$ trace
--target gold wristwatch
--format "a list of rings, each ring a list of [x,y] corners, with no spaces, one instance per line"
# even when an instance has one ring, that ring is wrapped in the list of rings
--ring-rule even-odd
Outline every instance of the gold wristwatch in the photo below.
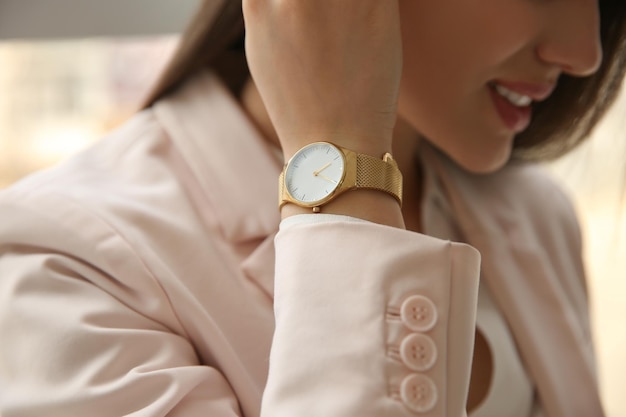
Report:
[[[288,203],[292,203],[302,207],[311,208],[315,214],[321,212],[321,206],[329,202],[346,191],[362,189],[376,190],[389,193],[402,205],[402,175],[395,161],[388,152],[380,159],[346,149],[328,142],[314,142],[297,151],[285,166],[279,178],[279,208]]]

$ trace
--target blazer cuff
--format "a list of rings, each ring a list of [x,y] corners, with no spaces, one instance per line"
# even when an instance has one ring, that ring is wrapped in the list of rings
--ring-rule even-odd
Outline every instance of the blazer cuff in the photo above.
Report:
[[[369,221],[351,216],[334,214],[319,213],[317,214],[301,214],[288,217],[280,222],[280,230],[284,230],[295,225],[306,224],[314,224],[334,222],[352,222],[371,223]]]
[[[358,415],[364,417],[399,416],[461,416],[465,414],[474,338],[480,256],[476,250],[466,245],[441,240],[412,232],[368,222],[341,221],[310,224],[295,224],[281,230],[276,237],[275,315],[276,327],[270,358],[269,376],[263,399],[262,417],[341,417]]]

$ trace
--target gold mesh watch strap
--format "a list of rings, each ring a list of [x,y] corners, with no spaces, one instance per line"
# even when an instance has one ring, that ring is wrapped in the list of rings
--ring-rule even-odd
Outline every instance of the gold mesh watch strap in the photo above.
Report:
[[[395,161],[388,153],[384,155],[383,159],[379,159],[365,154],[357,154],[356,159],[356,179],[355,188],[360,189],[371,189],[386,192],[394,196],[401,206],[402,204],[402,176]]]

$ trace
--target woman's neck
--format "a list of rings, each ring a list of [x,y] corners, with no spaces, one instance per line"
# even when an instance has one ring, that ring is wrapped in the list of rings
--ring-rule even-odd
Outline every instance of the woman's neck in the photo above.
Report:
[[[421,222],[422,200],[422,182],[423,176],[419,156],[419,146],[422,139],[418,133],[402,118],[398,117],[394,131],[393,142],[393,154],[403,175],[403,204],[402,211],[406,227],[410,230],[422,233],[423,229]]]
[[[402,209],[407,229],[418,232],[422,231],[421,219],[422,177],[418,159],[418,151],[420,140],[419,134],[399,116],[394,130],[393,149],[394,157],[398,163],[404,179],[403,207]],[[258,91],[254,83],[250,77],[242,90],[240,100],[242,107],[264,138],[272,145],[280,149],[280,144],[278,136],[274,128]]]

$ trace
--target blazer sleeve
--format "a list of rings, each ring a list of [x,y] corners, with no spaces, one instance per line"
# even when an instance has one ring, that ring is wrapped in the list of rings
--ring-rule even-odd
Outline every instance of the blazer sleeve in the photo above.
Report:
[[[43,200],[5,193],[0,202],[0,411],[3,417],[22,416],[202,416],[231,417],[241,415],[236,397],[223,375],[214,368],[200,364],[162,289],[125,241],[102,221],[69,202],[56,198]]]
[[[480,261],[478,252],[469,246],[450,242],[407,231],[366,222],[329,221],[316,224],[294,224],[280,231],[276,237],[275,310],[276,328],[271,352],[269,374],[262,405],[261,417],[353,417],[464,416],[472,358]]]
[[[278,233],[276,240],[275,308],[276,328],[271,353],[269,374],[260,417],[345,417],[464,416],[472,354],[480,256],[470,247],[375,224],[337,221],[322,224],[296,225]],[[0,407],[1,416],[131,416],[234,417],[243,415],[235,392],[219,369],[200,362],[166,294],[146,264],[135,253],[132,247],[108,224],[82,206],[63,197],[23,194],[18,191],[5,192],[0,200]]]

